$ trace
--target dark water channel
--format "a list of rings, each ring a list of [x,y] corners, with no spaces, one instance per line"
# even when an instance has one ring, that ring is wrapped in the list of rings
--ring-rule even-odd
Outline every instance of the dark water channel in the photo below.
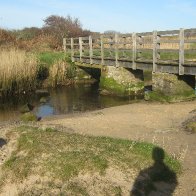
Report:
[[[24,104],[29,103],[33,105],[34,107],[33,111],[37,116],[42,118],[48,116],[63,114],[68,114],[82,112],[95,110],[103,108],[121,105],[130,103],[134,102],[139,99],[142,99],[142,97],[135,97],[123,98],[111,96],[100,95],[98,83],[93,84],[83,84],[63,87],[59,87],[55,89],[49,89],[50,95],[46,97],[46,103],[40,103],[40,99],[41,97],[37,95],[33,95],[29,97],[24,97],[20,100],[13,98],[9,101],[0,102],[0,122],[10,120],[14,120],[19,119],[21,114],[20,109]]]

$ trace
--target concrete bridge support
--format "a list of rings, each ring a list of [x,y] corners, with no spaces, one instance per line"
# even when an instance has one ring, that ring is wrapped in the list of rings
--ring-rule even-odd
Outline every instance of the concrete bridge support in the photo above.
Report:
[[[108,66],[104,66],[102,69],[100,80],[100,87],[102,91],[103,94],[111,94],[121,96],[136,95],[140,94],[144,92],[144,84],[143,71],[139,70],[125,69],[127,68],[120,67]]]
[[[76,72],[75,78],[74,78],[77,83],[83,82],[88,83],[92,83],[96,81],[97,80],[99,80],[101,74],[101,70],[99,69],[94,68],[82,67],[77,67]]]
[[[194,93],[195,83],[195,76],[193,75],[186,75],[180,76],[175,74],[163,73],[153,73],[152,76],[152,87],[153,91],[157,92],[166,96],[180,96],[184,97],[195,94]]]

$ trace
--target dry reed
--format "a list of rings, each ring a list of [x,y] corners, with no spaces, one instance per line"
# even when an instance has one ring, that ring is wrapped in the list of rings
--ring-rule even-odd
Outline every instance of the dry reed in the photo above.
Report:
[[[68,80],[66,77],[68,67],[69,65],[64,61],[60,60],[58,61],[51,66],[50,65],[49,72],[49,82],[52,87],[54,87],[58,85],[63,85],[67,84],[67,80]]]
[[[0,89],[1,93],[5,95],[12,94],[17,94],[23,92],[29,91],[35,88],[36,83],[37,63],[35,56],[24,51],[16,49],[11,49],[7,50],[1,50],[0,53]]]

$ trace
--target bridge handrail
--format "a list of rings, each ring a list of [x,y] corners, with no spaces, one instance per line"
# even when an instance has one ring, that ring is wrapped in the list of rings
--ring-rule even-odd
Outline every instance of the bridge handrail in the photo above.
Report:
[[[185,51],[196,55],[196,27],[191,29],[186,29],[163,31],[157,31],[140,33],[118,34],[110,34],[90,35],[89,37],[67,38],[63,38],[63,47],[65,52],[70,51],[72,61],[74,61],[74,57],[78,54],[81,62],[83,57],[88,55],[90,60],[90,64],[93,64],[94,56],[101,58],[101,63],[103,66],[106,59],[105,53],[107,52],[110,57],[113,56],[115,64],[118,68],[119,65],[119,61],[126,57],[127,59],[132,61],[132,69],[137,69],[137,61],[142,59],[142,54],[146,52],[147,56],[151,55],[153,67],[153,72],[156,72],[158,63],[163,62],[161,59],[161,53],[178,53],[178,59],[175,59],[174,63],[179,65],[179,75],[184,75],[184,65],[187,64],[187,60],[185,63]],[[145,57],[146,61],[149,61],[149,57]],[[189,63],[194,64],[196,59]]]

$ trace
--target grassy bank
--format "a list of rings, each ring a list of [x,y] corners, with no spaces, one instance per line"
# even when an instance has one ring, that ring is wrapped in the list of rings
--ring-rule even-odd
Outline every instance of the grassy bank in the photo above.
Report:
[[[183,94],[170,95],[169,97],[169,95],[165,95],[161,92],[154,92],[156,91],[149,92],[145,94],[145,100],[148,101],[155,101],[163,103],[174,103],[184,101],[191,101],[196,99],[196,94],[195,96],[194,90],[192,91],[186,92]]]
[[[5,49],[0,51],[0,96],[7,97],[13,95],[19,95],[22,93],[27,93],[34,90],[38,87],[38,88],[42,87],[43,83],[46,87],[49,86],[64,85],[69,84],[71,79],[75,76],[75,68],[74,64],[69,61],[64,52],[48,52],[32,53],[28,53],[22,50],[14,49]]]
[[[70,83],[70,80],[74,78],[75,74],[75,67],[74,65],[65,54],[64,52],[42,52],[37,54],[39,60],[38,69],[39,69],[37,78],[38,78],[39,81],[43,81],[46,79],[47,86],[52,86],[54,87],[58,85],[65,85]]]
[[[10,134],[16,133],[20,135],[18,140],[17,147],[9,159],[4,164],[2,170],[1,187],[1,191],[6,191],[2,188],[8,183],[12,186],[17,186],[19,195],[25,195],[43,193],[45,194],[62,195],[66,194],[71,195],[90,195],[94,194],[111,195],[118,195],[123,194],[127,187],[121,184],[122,182],[128,185],[130,191],[130,180],[129,178],[139,171],[152,165],[152,153],[155,146],[151,144],[135,142],[128,140],[116,139],[105,137],[95,137],[81,135],[70,133],[65,129],[60,131],[49,128],[36,128],[27,126],[23,126],[9,133]],[[165,157],[165,165],[166,165],[177,174],[179,174],[181,170],[181,166],[179,162],[166,154]],[[117,182],[115,179],[115,175],[119,178]]]
[[[66,58],[66,56],[64,52],[54,52],[50,51],[52,52],[46,51],[48,52],[43,52],[37,53],[37,56],[39,60],[39,62],[42,66],[42,64],[49,67],[56,63],[58,61],[64,61]]]

